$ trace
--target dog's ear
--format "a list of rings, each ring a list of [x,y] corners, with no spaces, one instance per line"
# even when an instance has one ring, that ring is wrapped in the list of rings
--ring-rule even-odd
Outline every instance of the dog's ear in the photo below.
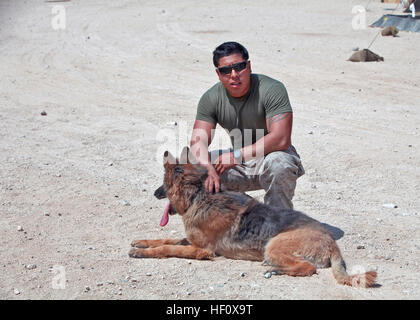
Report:
[[[181,164],[198,164],[198,162],[193,154],[193,153],[189,147],[185,146],[182,151],[181,154],[181,156],[179,162]]]
[[[179,162],[181,164],[185,164],[189,163],[189,160],[191,152],[190,150],[186,145],[182,150]]]
[[[188,163],[193,164],[199,164],[199,163],[191,150],[189,150],[188,157]]]
[[[173,164],[177,164],[177,160],[173,157],[169,151],[165,151],[163,158],[163,161],[164,165]]]

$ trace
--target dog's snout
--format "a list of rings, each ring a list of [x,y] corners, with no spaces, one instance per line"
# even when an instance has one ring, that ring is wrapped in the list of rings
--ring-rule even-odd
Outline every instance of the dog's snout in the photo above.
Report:
[[[162,199],[166,198],[166,193],[164,189],[163,185],[159,187],[159,188],[155,190],[154,195],[157,199]]]

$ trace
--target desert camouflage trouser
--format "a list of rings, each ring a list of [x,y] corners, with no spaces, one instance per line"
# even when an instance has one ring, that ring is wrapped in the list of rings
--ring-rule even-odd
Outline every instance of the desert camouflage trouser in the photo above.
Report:
[[[293,198],[296,185],[296,180],[305,173],[301,160],[294,147],[290,146],[286,151],[278,151],[267,154],[265,157],[248,161],[242,165],[238,165],[224,173],[221,177],[221,185],[227,190],[243,192],[265,189],[264,203],[273,206],[289,209],[293,209],[292,197]],[[211,158],[213,162],[220,153],[229,152],[232,150],[216,150],[211,152]]]

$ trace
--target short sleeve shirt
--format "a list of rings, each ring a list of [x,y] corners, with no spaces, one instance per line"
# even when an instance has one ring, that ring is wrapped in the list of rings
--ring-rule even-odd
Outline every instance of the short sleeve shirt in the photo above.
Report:
[[[200,120],[219,125],[226,130],[231,137],[233,148],[254,144],[260,138],[268,133],[266,123],[266,119],[280,114],[293,112],[291,106],[286,88],[281,82],[261,74],[251,74],[251,82],[250,89],[244,97],[238,98],[232,97],[223,85],[219,82],[204,93],[199,102],[197,110],[196,120]],[[238,134],[242,136],[238,140]]]

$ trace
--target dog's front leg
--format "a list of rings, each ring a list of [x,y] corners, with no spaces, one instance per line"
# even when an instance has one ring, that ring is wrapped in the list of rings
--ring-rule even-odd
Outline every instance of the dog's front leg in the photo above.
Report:
[[[190,245],[190,242],[185,238],[181,239],[167,239],[147,240],[136,240],[132,241],[131,245],[132,247],[143,248],[152,248],[161,246],[166,245]]]
[[[213,260],[213,252],[191,245],[162,245],[162,246],[151,248],[132,248],[129,253],[129,256],[135,258],[168,258],[172,257],[192,259],[205,260]]]

